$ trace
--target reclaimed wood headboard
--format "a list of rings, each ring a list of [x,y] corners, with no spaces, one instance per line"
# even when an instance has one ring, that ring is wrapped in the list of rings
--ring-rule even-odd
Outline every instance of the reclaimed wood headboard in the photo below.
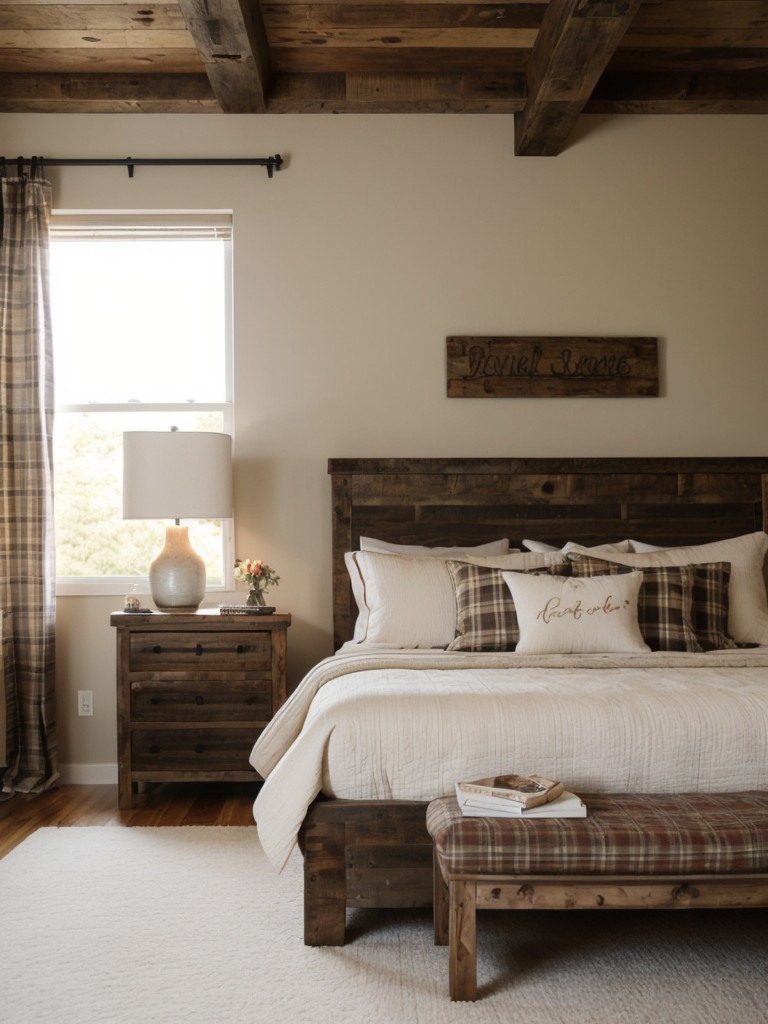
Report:
[[[449,458],[329,459],[328,470],[332,480],[334,643],[336,648],[352,636],[357,611],[344,562],[344,552],[357,549],[361,535],[408,544],[446,545],[475,544],[506,536],[515,548],[527,537],[560,546],[570,539],[591,545],[630,537],[653,544],[670,545],[708,542],[768,528],[768,457],[679,458],[567,458],[513,459]]]

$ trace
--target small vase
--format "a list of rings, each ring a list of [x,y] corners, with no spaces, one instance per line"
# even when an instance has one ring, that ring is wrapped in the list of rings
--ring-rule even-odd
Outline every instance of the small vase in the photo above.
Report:
[[[252,587],[249,591],[245,604],[249,606],[266,606],[266,600],[263,589]]]

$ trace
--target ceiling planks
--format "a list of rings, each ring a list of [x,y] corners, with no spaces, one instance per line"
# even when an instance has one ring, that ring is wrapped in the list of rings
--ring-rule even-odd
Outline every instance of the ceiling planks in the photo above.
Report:
[[[566,149],[574,123],[583,114],[768,113],[768,0],[502,0],[497,5],[476,0],[278,0],[161,0],[144,4],[117,0],[0,0],[0,112],[26,111],[59,112],[436,113],[501,113],[515,116],[516,153],[552,155]]]
[[[768,72],[741,76],[710,74],[640,74],[607,72],[598,83],[585,107],[585,112],[597,114],[764,114],[768,111]]]
[[[205,74],[160,74],[150,75],[106,74],[86,76],[62,74],[36,74],[31,81],[29,75],[11,73],[0,76],[0,108],[9,107],[21,112],[47,112],[60,105],[65,105],[68,112],[74,113],[115,112],[138,113],[207,113],[221,110]]]

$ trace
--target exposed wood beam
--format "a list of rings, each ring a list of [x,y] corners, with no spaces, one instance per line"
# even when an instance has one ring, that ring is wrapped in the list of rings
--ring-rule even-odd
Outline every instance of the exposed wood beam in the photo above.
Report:
[[[552,156],[560,153],[602,73],[640,6],[640,0],[552,0],[546,10],[527,70],[528,98],[525,109],[515,116],[515,153],[524,156]]]
[[[179,0],[179,5],[204,65],[209,81],[222,110],[227,113],[257,113],[265,111],[271,78],[271,69],[268,43],[258,0]]]

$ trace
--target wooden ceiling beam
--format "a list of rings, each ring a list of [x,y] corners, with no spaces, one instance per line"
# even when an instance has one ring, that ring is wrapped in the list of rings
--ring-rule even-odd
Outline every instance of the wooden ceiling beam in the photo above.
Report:
[[[555,156],[562,151],[577,119],[640,6],[640,0],[551,0],[544,15],[527,70],[528,99],[524,110],[515,116],[515,153],[522,156]]]
[[[268,43],[259,2],[246,0],[179,0],[180,9],[197,48],[212,88],[222,110],[226,113],[260,113],[266,111],[268,94],[272,75]]]

